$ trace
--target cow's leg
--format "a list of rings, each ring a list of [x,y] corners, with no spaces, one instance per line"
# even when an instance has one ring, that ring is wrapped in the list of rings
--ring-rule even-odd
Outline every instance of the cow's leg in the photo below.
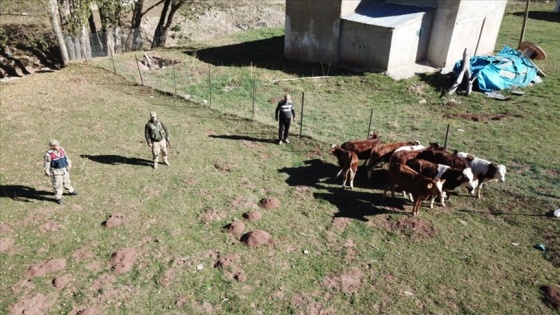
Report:
[[[433,195],[431,196],[430,209],[433,209],[434,201],[436,198],[437,197]]]
[[[477,198],[480,199],[481,199],[481,189],[483,185],[483,181],[482,183],[481,181],[477,187]]]
[[[342,174],[343,170],[341,167],[340,169],[336,175],[335,178],[337,178]]]
[[[350,189],[351,189],[355,188],[353,186],[353,181],[355,176],[355,172],[351,169],[349,170],[350,174]]]
[[[419,208],[421,203],[421,199],[420,198],[416,198],[416,199],[413,205],[413,216],[417,216],[418,212],[419,212]]]

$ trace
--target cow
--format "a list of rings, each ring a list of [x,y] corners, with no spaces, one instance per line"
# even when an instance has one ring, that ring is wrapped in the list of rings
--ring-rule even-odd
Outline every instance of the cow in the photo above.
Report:
[[[423,151],[417,156],[418,159],[422,159],[433,162],[439,164],[447,165],[454,168],[464,169],[468,167],[467,163],[456,155],[445,150],[441,148],[436,148],[431,146]]]
[[[359,162],[357,154],[355,152],[341,148],[334,144],[331,149],[331,153],[337,157],[340,169],[336,176],[339,177],[342,173],[343,177],[342,189],[346,188],[346,182],[349,181],[350,189],[353,189],[353,181],[358,168],[358,164]]]
[[[367,140],[348,141],[343,143],[340,148],[348,150],[355,152],[360,160],[366,160],[369,158],[371,150],[378,145],[380,140],[378,134],[371,131]]]
[[[385,191],[383,196],[385,197],[390,186],[391,190],[393,201],[394,199],[394,192],[396,186],[408,192],[412,195],[414,200],[413,207],[413,214],[415,217],[418,213],[421,202],[430,196],[434,196],[441,197],[443,193],[441,188],[446,180],[434,180],[420,174],[409,167],[410,166],[399,164],[390,164],[388,175],[388,179]]]
[[[420,145],[419,141],[409,141],[407,142],[400,142],[388,143],[380,144],[375,147],[371,149],[370,155],[366,163],[368,178],[371,181],[371,176],[374,167],[378,164],[383,161],[388,162],[394,151],[401,147],[406,146],[411,146]]]
[[[474,156],[464,152],[458,152],[456,149],[453,154],[465,161],[467,165],[471,168],[474,176],[474,179],[471,184],[467,187],[472,194],[477,196],[477,198],[481,199],[481,189],[484,183],[487,182],[496,181],[505,182],[506,166],[497,164]]]
[[[437,164],[432,162],[420,159],[409,159],[404,163],[408,166],[419,173],[429,178],[445,180],[442,189],[444,193],[451,191],[462,185],[468,185],[473,176],[470,168],[463,169],[453,168],[449,166],[441,164]],[[433,204],[436,196],[432,196],[430,208],[433,208]],[[445,199],[442,195],[441,202],[443,207],[445,207]]]

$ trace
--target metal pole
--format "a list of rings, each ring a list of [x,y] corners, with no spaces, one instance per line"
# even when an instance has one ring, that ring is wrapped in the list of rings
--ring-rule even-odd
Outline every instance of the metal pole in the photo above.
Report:
[[[449,131],[450,126],[451,125],[447,124],[446,135],[445,133],[444,149],[446,149],[447,148],[447,144]]]
[[[304,104],[304,96],[305,92],[302,92],[302,101],[301,105],[300,122],[300,131],[299,135],[301,138],[302,134],[303,122]]]
[[[114,60],[112,52],[112,50],[108,50],[110,51],[111,59],[114,71],[114,73],[116,73],[116,69]]]
[[[519,42],[518,47],[519,48],[524,39],[525,32],[527,20],[528,18],[529,6],[530,0],[526,0],[526,5],[524,14],[523,19],[522,29]]]
[[[141,81],[141,85],[144,86],[143,80],[140,68],[139,67],[139,62],[136,55],[135,54],[135,58],[137,66],[137,67]]]
[[[208,65],[208,76],[209,92],[209,105],[211,108],[212,104],[212,98],[211,81],[211,72],[210,65]]]
[[[256,116],[255,103],[255,81],[253,78],[252,83],[252,116],[253,120],[254,120]]]
[[[371,110],[369,123],[367,136],[366,139],[369,137],[371,130],[372,119],[373,113],[373,107]]]
[[[175,66],[175,61],[173,61],[173,71],[174,87],[174,96],[173,96],[175,99],[175,95],[177,94],[176,77]]]

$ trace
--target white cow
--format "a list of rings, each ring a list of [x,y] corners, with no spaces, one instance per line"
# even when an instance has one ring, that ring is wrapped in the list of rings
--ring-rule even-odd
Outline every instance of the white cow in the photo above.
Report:
[[[472,182],[468,187],[472,194],[478,196],[476,197],[481,198],[481,188],[485,182],[497,181],[504,182],[506,173],[506,167],[474,156],[468,153],[455,151],[454,153],[459,157],[464,160],[471,169],[474,176],[474,180]]]

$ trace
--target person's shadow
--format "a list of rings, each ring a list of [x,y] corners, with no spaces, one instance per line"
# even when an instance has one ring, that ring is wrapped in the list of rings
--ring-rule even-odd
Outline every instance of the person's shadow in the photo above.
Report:
[[[117,155],[80,155],[80,157],[85,158],[98,163],[114,165],[123,164],[133,165],[148,166],[152,166],[154,162],[149,160],[138,158],[128,158],[123,156]]]
[[[224,139],[231,140],[244,140],[254,142],[274,143],[278,140],[270,139],[272,138],[266,139],[253,137],[249,136],[239,135],[209,135],[209,137],[214,138]]]
[[[41,201],[46,200],[50,201],[54,200],[45,196],[51,196],[54,194],[51,192],[37,190],[31,187],[20,185],[0,185],[0,198],[9,198],[14,200],[27,202],[31,202],[32,199]]]

